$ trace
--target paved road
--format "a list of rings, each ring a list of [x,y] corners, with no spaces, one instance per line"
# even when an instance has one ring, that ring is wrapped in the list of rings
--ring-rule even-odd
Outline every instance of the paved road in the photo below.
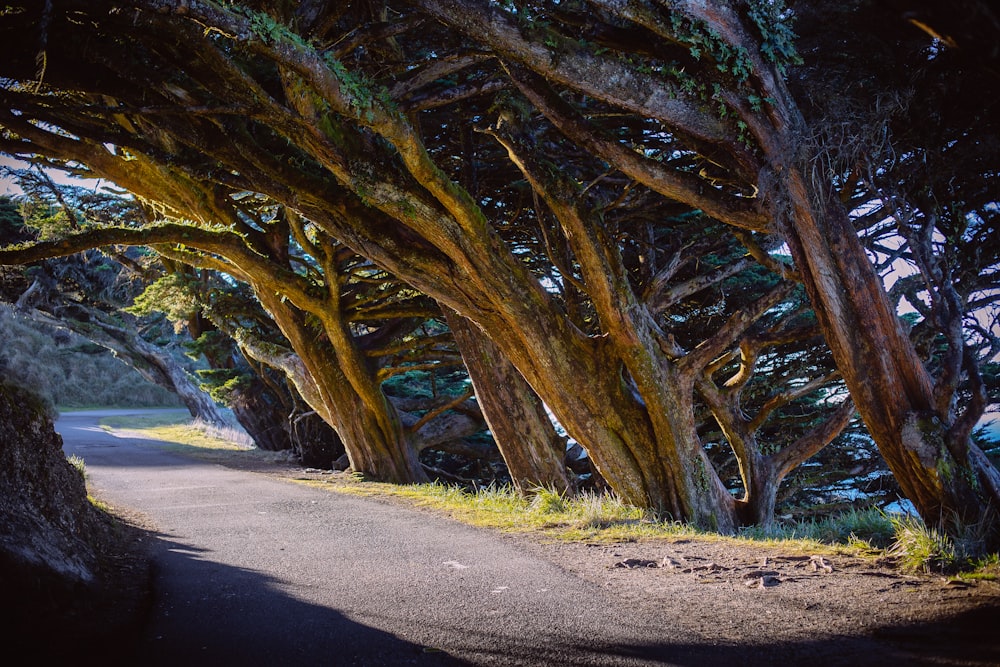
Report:
[[[606,597],[600,589],[518,549],[514,541],[422,513],[309,488],[182,457],[148,441],[115,437],[95,425],[104,412],[63,413],[56,425],[68,453],[83,457],[92,484],[107,501],[143,512],[159,531],[154,550],[155,605],[135,664],[180,666],[275,665],[620,665],[711,664],[711,656],[662,641],[671,636],[670,619],[644,619]]]

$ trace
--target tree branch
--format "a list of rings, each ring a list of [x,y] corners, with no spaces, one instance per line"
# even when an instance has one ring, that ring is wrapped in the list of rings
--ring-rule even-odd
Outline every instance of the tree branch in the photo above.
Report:
[[[716,189],[709,183],[693,174],[669,168],[604,135],[566,102],[540,77],[523,69],[507,67],[512,79],[524,95],[567,137],[617,168],[631,178],[669,199],[687,204],[718,220],[747,230],[765,232],[770,231],[770,221],[759,211],[755,200],[738,198]]]

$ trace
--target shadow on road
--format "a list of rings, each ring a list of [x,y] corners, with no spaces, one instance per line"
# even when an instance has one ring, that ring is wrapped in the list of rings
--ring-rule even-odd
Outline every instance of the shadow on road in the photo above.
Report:
[[[36,664],[50,664],[46,660],[72,661],[62,664],[120,666],[221,667],[236,665],[243,667],[286,665],[303,666],[370,665],[374,667],[402,665],[451,666],[468,665],[433,647],[420,646],[397,636],[351,620],[333,608],[306,603],[296,598],[286,583],[260,573],[214,562],[210,554],[163,535],[148,533],[144,539],[152,559],[152,589],[150,602],[131,624],[117,627],[115,635],[34,645],[31,653]],[[61,636],[65,640],[74,637],[73,631]],[[122,590],[121,595],[136,595]]]
[[[1000,608],[990,608],[962,614],[948,622],[895,627],[885,631],[875,630],[872,637],[855,636],[802,641],[735,645],[695,643],[684,637],[676,637],[674,641],[652,641],[644,644],[625,646],[589,647],[587,655],[575,658],[565,656],[580,656],[580,647],[547,643],[541,651],[536,648],[521,652],[498,654],[482,650],[492,642],[471,632],[466,638],[469,644],[454,652],[472,656],[471,665],[506,665],[580,667],[587,665],[658,665],[684,667],[715,667],[727,665],[746,667],[800,666],[815,667],[882,667],[886,665],[992,667],[1000,664],[1000,637],[997,632]]]

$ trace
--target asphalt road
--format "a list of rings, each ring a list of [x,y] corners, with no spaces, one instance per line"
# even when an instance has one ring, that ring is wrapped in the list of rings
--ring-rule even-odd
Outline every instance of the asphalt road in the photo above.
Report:
[[[415,511],[301,486],[190,459],[170,452],[154,442],[113,436],[96,425],[103,412],[64,413],[56,423],[67,453],[83,457],[92,486],[109,502],[145,513],[157,528],[154,556],[154,606],[134,664],[182,666],[326,665],[625,665],[712,664],[711,655],[671,642],[670,619],[644,617],[612,600],[598,588],[520,550],[516,541]]]

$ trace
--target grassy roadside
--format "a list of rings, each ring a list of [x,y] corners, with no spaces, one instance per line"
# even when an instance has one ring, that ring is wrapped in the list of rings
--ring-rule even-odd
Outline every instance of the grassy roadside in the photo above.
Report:
[[[777,547],[786,552],[836,554],[875,559],[891,558],[904,570],[949,574],[962,578],[1000,580],[1000,554],[981,555],[974,550],[975,530],[967,538],[951,540],[913,517],[889,514],[874,508],[852,510],[834,516],[779,525],[770,531],[749,528],[734,536],[724,536],[675,521],[664,520],[610,496],[587,494],[571,498],[541,487],[525,497],[506,487],[487,487],[472,491],[441,483],[401,485],[367,481],[355,474],[298,471],[286,477],[291,481],[334,492],[404,503],[408,506],[435,512],[470,525],[499,531],[527,534],[544,539],[612,543],[659,539],[692,539],[735,542],[750,546]],[[102,428],[125,431],[130,436],[174,442],[174,450],[220,462],[252,459],[273,460],[273,454],[254,449],[243,433],[223,431],[191,420],[183,413],[107,417],[101,420]]]
[[[252,441],[243,433],[235,429],[223,429],[201,422],[192,420],[186,411],[173,411],[144,415],[130,415],[108,416],[101,419],[99,423],[102,428],[108,431],[118,431],[137,437],[160,440],[173,444],[175,450],[181,451],[202,450],[225,451],[246,451],[254,449]]]

